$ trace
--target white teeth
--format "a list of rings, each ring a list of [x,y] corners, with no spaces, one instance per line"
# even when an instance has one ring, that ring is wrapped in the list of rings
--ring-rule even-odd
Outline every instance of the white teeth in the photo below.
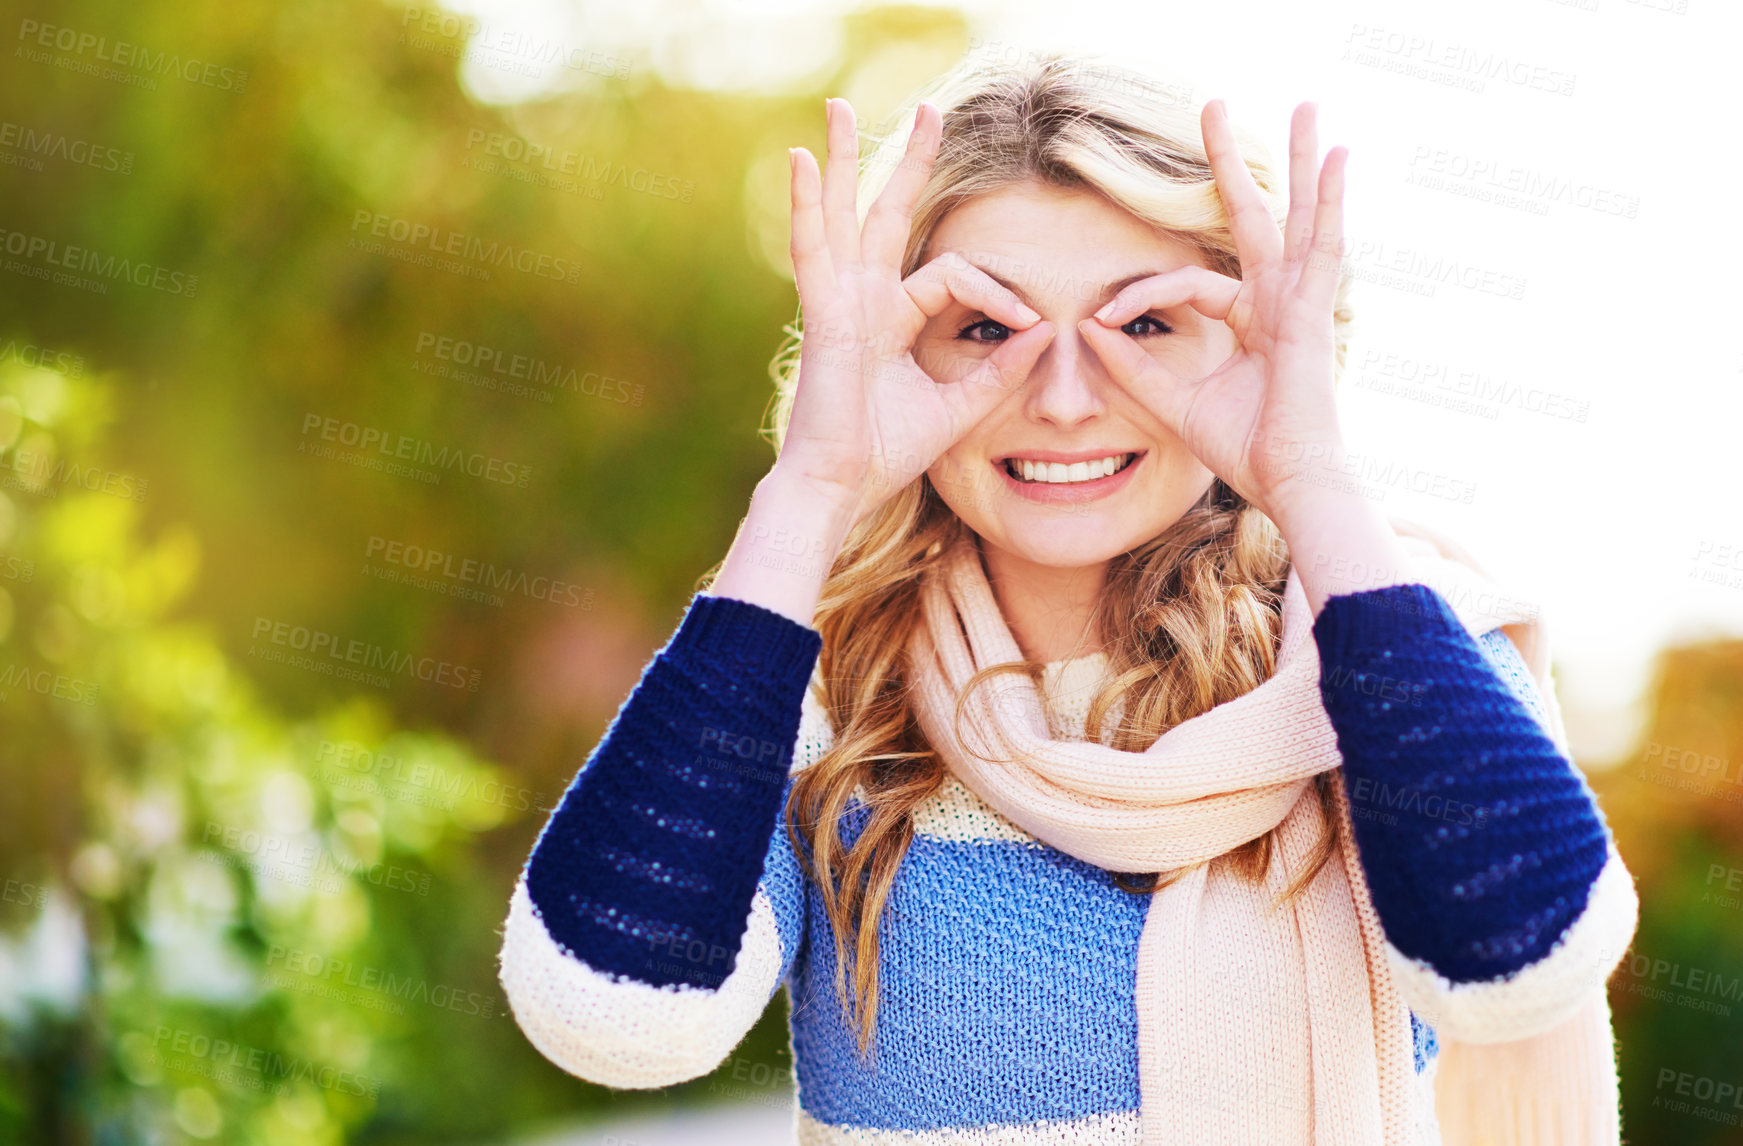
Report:
[[[1115,473],[1127,466],[1135,458],[1135,454],[1109,455],[1098,460],[1068,464],[1040,462],[1024,459],[1013,459],[1012,464],[1025,481],[1065,484],[1095,480]]]

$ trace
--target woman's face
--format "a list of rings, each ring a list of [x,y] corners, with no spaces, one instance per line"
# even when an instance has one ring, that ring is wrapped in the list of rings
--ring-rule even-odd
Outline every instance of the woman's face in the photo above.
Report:
[[[926,259],[954,251],[1011,289],[1057,331],[1027,379],[927,471],[940,496],[992,551],[1041,566],[1077,567],[1102,563],[1153,538],[1180,518],[1211,484],[1212,476],[1171,432],[1115,382],[1076,328],[1130,281],[1201,261],[1196,252],[1091,191],[1025,182],[977,197],[949,212],[935,228]],[[1237,345],[1230,328],[1183,305],[1151,311],[1121,328],[1168,370],[1187,380],[1202,378],[1227,359]],[[959,379],[1012,331],[955,301],[923,329],[913,348],[917,362],[936,380]]]

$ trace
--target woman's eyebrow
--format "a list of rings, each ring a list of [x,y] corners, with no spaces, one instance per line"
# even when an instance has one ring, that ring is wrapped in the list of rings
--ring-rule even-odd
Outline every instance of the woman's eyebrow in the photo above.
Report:
[[[1107,285],[1100,296],[1087,296],[1093,301],[1102,301],[1113,297],[1130,284],[1163,272],[1154,270],[1143,270]],[[1033,301],[1022,288],[986,267],[970,262],[996,282],[1010,290],[1019,300],[1033,307]],[[1043,278],[1036,281],[1043,283],[1054,283],[1068,289],[1077,297],[1077,280],[1066,279],[1060,280]],[[1084,284],[1091,291],[1096,289],[1094,285]]]

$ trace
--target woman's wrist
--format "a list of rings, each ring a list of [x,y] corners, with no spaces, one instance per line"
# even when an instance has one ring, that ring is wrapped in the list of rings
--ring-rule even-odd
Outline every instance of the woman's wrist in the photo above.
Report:
[[[1289,548],[1291,560],[1308,599],[1313,615],[1317,617],[1329,598],[1413,582],[1402,546],[1378,507],[1352,484],[1329,483],[1322,486],[1308,481],[1272,497],[1266,511],[1282,533]]]
[[[810,627],[821,591],[856,513],[854,504],[780,468],[778,464],[758,482],[746,514],[719,573],[704,592],[757,604]]]

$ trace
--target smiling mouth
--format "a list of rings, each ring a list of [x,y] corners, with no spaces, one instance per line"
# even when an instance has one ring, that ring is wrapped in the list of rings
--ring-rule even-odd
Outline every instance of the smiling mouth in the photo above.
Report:
[[[1138,452],[1126,452],[1084,462],[1066,463],[1040,461],[1011,457],[1003,459],[1002,464],[1007,473],[1016,481],[1027,484],[1071,485],[1095,481],[1119,472],[1131,464],[1138,456]]]

